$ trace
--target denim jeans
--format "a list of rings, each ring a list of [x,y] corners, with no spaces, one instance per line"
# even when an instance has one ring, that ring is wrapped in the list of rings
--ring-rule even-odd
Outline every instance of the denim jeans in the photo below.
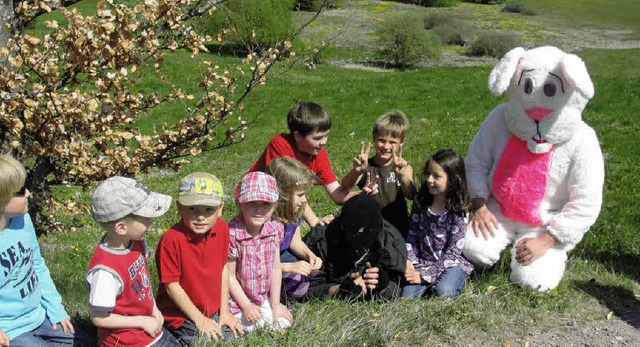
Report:
[[[194,323],[190,320],[187,319],[180,327],[172,331],[173,335],[184,345],[190,346],[195,345],[199,342],[205,342],[206,337],[200,335],[200,334]],[[224,324],[221,328],[222,335],[223,335],[221,339],[225,341],[231,341],[235,339],[233,333],[229,327]],[[217,323],[219,322],[219,312],[217,312],[209,318],[213,320]]]
[[[18,347],[22,346],[26,347],[45,346],[94,346],[96,342],[89,334],[74,324],[75,335],[70,332],[64,333],[62,328],[59,323],[56,330],[52,329],[52,324],[46,316],[45,319],[40,326],[33,330],[22,334],[10,340],[10,346],[14,347]]]
[[[162,330],[163,333],[161,338],[154,343],[153,342],[152,347],[177,347],[181,346],[177,339],[172,335],[170,331],[163,327]]]
[[[430,294],[430,290],[434,296],[450,298],[454,298],[459,296],[468,275],[461,267],[451,267],[445,269],[440,275],[434,284],[409,284],[404,287],[401,295],[402,297],[413,298],[424,296]]]

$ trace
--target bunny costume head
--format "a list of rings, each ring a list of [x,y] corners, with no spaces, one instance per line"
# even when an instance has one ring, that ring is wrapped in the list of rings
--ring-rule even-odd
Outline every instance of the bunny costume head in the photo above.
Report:
[[[580,58],[572,54],[567,54],[555,47],[545,46],[526,51],[520,47],[513,49],[504,56],[492,71],[489,78],[489,88],[492,94],[499,96],[506,91],[509,96],[507,126],[514,135],[527,142],[529,149],[536,154],[549,151],[553,144],[562,143],[571,137],[581,119],[581,114],[588,101],[594,94],[594,88],[584,63]]]

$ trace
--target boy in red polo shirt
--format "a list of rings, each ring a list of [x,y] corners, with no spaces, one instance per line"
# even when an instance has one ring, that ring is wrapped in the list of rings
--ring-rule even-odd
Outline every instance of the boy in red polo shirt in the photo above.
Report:
[[[157,248],[156,260],[160,281],[159,291],[157,297],[158,306],[164,315],[166,328],[174,334],[182,344],[193,345],[198,342],[218,339],[231,340],[244,333],[238,319],[229,313],[228,307],[229,289],[229,276],[227,268],[227,261],[229,242],[229,229],[227,223],[220,218],[224,204],[222,184],[216,176],[201,171],[185,176],[180,183],[177,205],[181,220],[165,232],[160,241]]]
[[[290,134],[278,134],[272,138],[259,159],[250,167],[249,172],[258,171],[264,172],[272,159],[280,157],[291,157],[297,159],[318,176],[332,200],[338,204],[342,204],[358,192],[352,192],[351,187],[346,189],[340,185],[332,169],[328,154],[324,147],[327,141],[331,126],[331,121],[327,113],[318,104],[311,102],[299,102],[290,109],[287,116],[287,122]],[[303,216],[310,226],[329,223],[333,218],[333,214],[319,219],[307,204]]]

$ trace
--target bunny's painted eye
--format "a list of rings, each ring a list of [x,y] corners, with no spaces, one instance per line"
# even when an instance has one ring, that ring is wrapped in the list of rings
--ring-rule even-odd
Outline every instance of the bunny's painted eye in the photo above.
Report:
[[[555,84],[551,83],[546,83],[543,87],[543,91],[544,93],[547,97],[551,97],[555,96],[556,92],[556,88]]]
[[[531,94],[533,91],[533,83],[532,79],[528,78],[527,78],[524,83],[524,92],[527,94]]]

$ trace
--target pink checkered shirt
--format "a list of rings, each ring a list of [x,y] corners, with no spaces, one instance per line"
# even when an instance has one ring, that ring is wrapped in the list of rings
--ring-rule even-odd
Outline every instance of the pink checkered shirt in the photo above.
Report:
[[[250,301],[259,306],[269,298],[270,280],[274,262],[280,253],[279,247],[284,235],[284,228],[282,224],[274,221],[270,221],[264,224],[259,236],[254,239],[248,232],[240,214],[229,222],[230,239],[229,248],[229,259],[236,260],[236,277]],[[229,301],[229,309],[232,314],[238,313],[242,310],[230,296]]]

